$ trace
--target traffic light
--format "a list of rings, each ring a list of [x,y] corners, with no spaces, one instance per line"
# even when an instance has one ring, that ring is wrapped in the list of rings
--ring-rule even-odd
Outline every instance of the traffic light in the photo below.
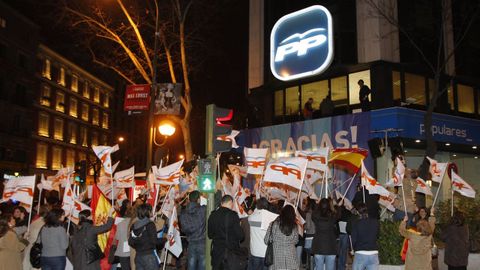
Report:
[[[230,138],[226,138],[232,133],[232,126],[226,122],[232,121],[233,115],[233,110],[231,109],[220,108],[215,106],[214,104],[207,105],[206,118],[206,155],[214,155],[219,152],[225,152],[230,151],[232,146],[232,142]]]
[[[87,171],[87,164],[86,160],[82,160],[80,161],[75,163],[75,171],[78,175],[79,179],[78,180],[80,183],[84,183],[86,181]],[[78,179],[74,179],[76,180]]]
[[[197,182],[198,190],[201,192],[211,193],[215,192],[215,163],[215,159],[211,158],[205,158],[207,159],[202,159],[198,161],[198,166],[199,174],[197,178]]]

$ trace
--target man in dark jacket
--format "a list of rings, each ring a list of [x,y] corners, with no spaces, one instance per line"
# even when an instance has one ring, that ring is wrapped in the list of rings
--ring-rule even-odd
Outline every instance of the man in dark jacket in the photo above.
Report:
[[[379,220],[374,218],[369,217],[367,206],[363,203],[359,203],[356,207],[360,216],[358,220],[353,221],[351,234],[352,240],[352,245],[355,253],[353,265],[353,269],[370,269],[371,266],[373,269],[377,268],[379,264],[377,240],[379,236],[380,226]]]
[[[196,191],[192,191],[189,195],[189,203],[180,215],[180,224],[182,232],[187,236],[188,244],[188,270],[201,270],[205,269],[205,246],[206,218],[206,207],[199,204],[200,192]]]
[[[221,200],[221,206],[216,210],[212,212],[208,221],[208,236],[212,241],[212,249],[211,253],[212,263],[212,270],[223,269],[223,260],[226,249],[235,250],[240,249],[240,242],[244,239],[244,234],[240,225],[240,221],[237,213],[231,210],[233,206],[233,198],[229,195],[224,195]]]

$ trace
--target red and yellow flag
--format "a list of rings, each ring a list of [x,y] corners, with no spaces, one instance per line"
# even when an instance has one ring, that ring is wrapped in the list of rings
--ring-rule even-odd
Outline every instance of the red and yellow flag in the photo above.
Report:
[[[110,202],[100,190],[97,185],[93,185],[91,205],[92,211],[92,218],[95,226],[104,225],[107,221],[109,212],[112,206]],[[105,233],[98,235],[98,243],[103,252],[104,252],[105,256],[101,261],[101,266],[102,270],[107,270],[111,268],[111,266],[108,262],[108,258],[111,246],[112,245],[116,230],[116,226],[114,225],[111,230]]]
[[[334,149],[330,156],[329,163],[331,164],[338,165],[343,167],[347,170],[354,173],[358,172],[361,166],[362,161],[368,156],[368,150],[359,148],[347,148],[345,149]]]

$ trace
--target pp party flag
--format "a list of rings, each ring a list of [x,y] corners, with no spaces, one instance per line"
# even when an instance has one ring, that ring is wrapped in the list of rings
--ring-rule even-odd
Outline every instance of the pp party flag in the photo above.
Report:
[[[238,200],[234,200],[233,205],[233,211],[237,212],[238,215],[240,219],[248,217],[248,213],[245,210],[241,205]]]
[[[93,185],[92,192],[92,197],[90,206],[92,210],[92,214],[93,222],[95,226],[99,226],[105,224],[108,218],[108,215],[112,206],[107,198],[103,195],[101,191],[97,186],[98,185]],[[101,261],[101,269],[104,270],[110,269],[111,266],[108,262],[109,252],[110,252],[116,230],[116,226],[114,224],[111,230],[97,236],[99,245],[105,256]]]
[[[361,162],[368,156],[368,150],[360,148],[347,148],[343,149],[334,149],[330,156],[329,163],[341,166],[353,173],[357,173],[361,166]]]
[[[324,172],[328,170],[328,166],[329,148],[328,147],[324,148],[320,148],[319,150],[315,151],[296,151],[294,156],[304,158],[308,160],[307,167],[309,169],[317,170],[322,171]]]
[[[174,185],[179,184],[180,178],[180,170],[183,164],[184,160],[182,158],[182,160],[167,166],[160,168],[155,167],[157,166],[152,166],[153,174],[154,172],[155,178],[154,182],[155,184],[164,185]]]
[[[50,179],[45,179],[45,177],[43,173],[41,176],[41,189],[48,190],[50,191],[54,189],[53,185],[53,181]]]
[[[11,178],[4,184],[4,188],[3,192],[2,201],[8,201],[9,199],[18,201],[24,204],[27,204],[31,208],[33,203],[34,190],[35,186],[35,180],[36,176],[35,175],[31,176],[27,176]]]
[[[452,189],[457,192],[466,197],[475,198],[476,193],[474,189],[464,180],[452,170],[451,174],[452,180],[451,178],[452,184]]]
[[[322,178],[322,174],[319,171],[310,169],[307,168],[304,181],[309,184],[312,185],[316,182]]]
[[[166,217],[170,219],[172,215],[173,211],[175,211],[175,188],[171,187],[168,192],[165,196],[163,204],[161,209],[161,213],[165,215]]]
[[[439,163],[435,160],[427,156],[426,158],[427,158],[430,164],[429,167],[429,171],[431,175],[432,179],[431,180],[438,183],[441,183],[442,181],[448,165],[448,163]]]
[[[389,211],[394,212],[395,212],[395,207],[393,206],[394,200],[395,202],[396,195],[390,192],[388,196],[386,196],[380,195],[379,201],[379,205],[380,204],[389,210]]]
[[[416,192],[423,193],[423,194],[433,196],[432,192],[430,188],[422,178],[418,177],[416,179],[417,185]]]
[[[290,186],[296,189],[301,189],[307,165],[307,159],[296,157],[291,158],[285,158],[274,161],[269,162],[266,169],[263,181],[284,184]]]
[[[362,185],[364,185],[367,190],[368,190],[370,194],[376,194],[386,196],[388,196],[390,192],[377,182],[377,180],[370,175],[362,161],[361,178]]]
[[[234,170],[238,170],[239,174],[243,177],[247,177],[247,167],[245,166],[241,166],[232,164],[228,164],[228,169],[233,173],[236,171]]]
[[[133,188],[135,184],[134,179],[135,170],[133,165],[131,168],[117,172],[114,174],[115,186],[118,188]]]
[[[164,247],[178,258],[182,252],[183,250],[180,233],[180,229],[178,223],[178,219],[176,209],[174,206],[173,209],[170,219],[169,217],[169,226],[167,234],[167,240]]]
[[[235,138],[240,132],[236,130],[232,130],[230,135],[226,135],[220,136],[217,137],[217,140],[226,141],[230,141],[232,144],[232,148],[237,148],[239,147],[237,143],[236,142]]]
[[[58,170],[56,175],[54,176],[52,181],[52,185],[54,189],[58,190],[60,185],[63,187],[65,187],[70,184],[69,179],[70,175],[74,173],[74,169],[71,167],[63,167]]]
[[[118,144],[112,147],[108,146],[92,146],[93,151],[100,160],[106,173],[112,175],[114,171],[112,167],[111,154],[118,150],[119,150],[119,148]]]
[[[394,172],[393,178],[386,184],[389,186],[403,186],[403,180],[405,175],[405,171],[406,169],[403,162],[400,158],[397,157],[396,160],[396,166]]]
[[[346,197],[344,198],[342,194],[337,190],[335,190],[337,199],[338,201],[341,198],[343,198],[343,204],[347,210],[349,210],[353,209],[353,205],[351,201]]]
[[[252,174],[257,174],[262,175],[264,171],[266,164],[266,159],[268,151],[268,148],[249,148],[245,147],[244,150],[244,154],[247,167],[247,173]]]
[[[69,219],[74,223],[78,225],[79,219],[79,213],[84,210],[91,210],[91,209],[88,205],[84,204],[74,197],[73,193],[70,187],[67,187],[67,188],[64,193],[64,196],[62,204],[62,209],[65,210],[66,216],[69,216]]]

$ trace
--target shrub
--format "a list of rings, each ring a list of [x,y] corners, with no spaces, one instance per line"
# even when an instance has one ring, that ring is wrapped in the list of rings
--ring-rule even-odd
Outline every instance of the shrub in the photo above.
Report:
[[[383,220],[380,224],[380,233],[378,241],[379,252],[379,256],[380,264],[391,265],[400,265],[404,263],[401,259],[400,254],[403,243],[404,238],[400,234],[398,230],[400,223],[387,220]]]

